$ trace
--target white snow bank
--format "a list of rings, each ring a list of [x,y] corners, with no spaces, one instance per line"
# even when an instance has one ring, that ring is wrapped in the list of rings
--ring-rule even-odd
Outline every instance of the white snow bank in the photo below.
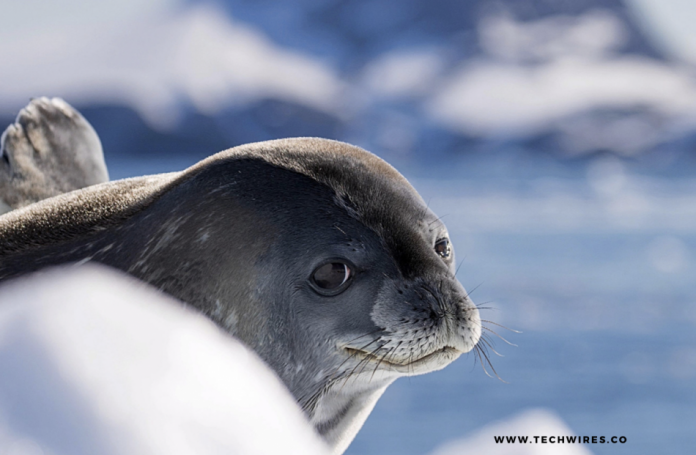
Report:
[[[693,116],[696,111],[696,80],[687,68],[675,68],[644,57],[628,56],[612,59],[589,60],[579,57],[566,57],[535,66],[522,66],[505,62],[481,61],[468,64],[453,75],[436,95],[431,106],[433,114],[448,124],[467,133],[486,134],[506,130],[524,133],[537,131],[553,123],[560,117],[587,110],[604,108],[631,109],[645,107],[667,116]]]
[[[443,71],[445,64],[445,57],[440,49],[433,48],[417,48],[405,50],[399,50],[382,55],[369,62],[363,72],[362,81],[372,94],[389,98],[408,98],[420,96],[429,93]]]
[[[573,436],[574,434],[558,415],[548,410],[542,409],[532,409],[506,420],[490,424],[469,437],[446,443],[435,450],[431,455],[467,455],[471,454],[506,455],[591,455],[590,451],[584,446],[579,444],[541,443],[541,436]],[[495,443],[494,436],[528,436],[531,440],[535,436],[539,436],[539,443]]]
[[[313,57],[277,46],[260,31],[229,19],[226,13],[213,6],[179,7],[171,0],[160,0],[137,6],[133,1],[119,12],[121,2],[100,2],[98,6],[88,0],[34,1],[0,6],[0,13],[8,26],[0,27],[0,107],[4,114],[14,114],[31,97],[45,95],[62,97],[74,104],[86,102],[112,102],[125,104],[137,109],[152,125],[165,127],[177,121],[181,100],[190,101],[200,112],[213,113],[228,106],[266,98],[281,99],[333,113],[343,86],[332,69]]]
[[[104,268],[85,266],[50,270],[0,286],[0,453],[25,453],[51,455],[124,455],[295,454],[302,455],[326,453],[325,448],[306,421],[290,395],[275,376],[254,354],[220,331],[209,321],[143,284]]]
[[[525,136],[552,128],[568,135],[571,151],[605,147],[628,155],[641,152],[671,136],[696,126],[696,75],[690,66],[617,52],[625,39],[626,33],[621,22],[610,11],[592,11],[576,17],[558,16],[521,23],[508,16],[492,17],[481,22],[480,39],[488,55],[465,63],[446,76],[435,88],[427,107],[433,117],[454,130],[474,135],[500,134]],[[571,118],[581,113],[602,109],[634,111],[634,118],[602,119],[607,125],[584,125],[585,120]],[[598,129],[602,132],[600,137],[586,138]]]
[[[696,4],[691,0],[629,0],[626,5],[645,28],[655,42],[677,58],[681,58],[692,63],[696,63],[696,30],[693,25],[696,20]]]

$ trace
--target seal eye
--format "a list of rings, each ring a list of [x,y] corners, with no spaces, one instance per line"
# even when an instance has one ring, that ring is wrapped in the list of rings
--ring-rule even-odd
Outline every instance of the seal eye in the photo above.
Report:
[[[315,270],[312,276],[312,280],[314,285],[321,290],[328,291],[336,291],[347,282],[348,282],[352,275],[351,270],[345,263],[339,262],[331,262],[322,265]]]
[[[440,256],[445,259],[449,258],[451,255],[451,249],[450,245],[449,240],[445,238],[437,241],[434,248],[436,253]]]

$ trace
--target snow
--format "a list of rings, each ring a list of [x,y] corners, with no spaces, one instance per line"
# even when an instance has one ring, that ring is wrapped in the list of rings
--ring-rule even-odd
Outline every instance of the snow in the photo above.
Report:
[[[537,131],[560,117],[595,108],[631,109],[647,106],[668,116],[693,115],[696,110],[696,84],[691,73],[685,69],[676,69],[644,57],[627,56],[609,60],[588,60],[581,57],[566,57],[550,61],[538,66],[526,67],[503,62],[485,61],[470,63],[453,75],[433,100],[433,113],[447,123],[469,133],[481,134],[501,130],[528,132]]]
[[[3,285],[0,291],[0,453],[57,455],[126,454],[208,455],[213,454],[323,454],[325,449],[288,392],[274,375],[254,354],[220,331],[209,321],[143,284],[105,268],[88,265],[47,271]]]
[[[416,103],[408,115],[416,116],[418,125],[436,125],[467,136],[484,137],[497,136],[528,137],[548,131],[560,133],[560,147],[573,155],[604,149],[627,155],[637,155],[696,128],[696,74],[692,65],[626,53],[621,49],[631,35],[622,20],[608,10],[594,9],[577,16],[555,15],[523,22],[503,13],[482,18],[477,32],[483,54],[459,58],[455,42],[405,43],[375,54],[362,68],[343,73],[317,56],[271,41],[262,30],[240,22],[212,2],[182,4],[173,0],[153,0],[140,6],[128,1],[121,12],[108,1],[98,8],[85,0],[40,1],[1,7],[7,26],[0,29],[0,59],[11,64],[0,66],[0,114],[14,115],[29,98],[42,95],[61,96],[75,105],[111,104],[132,106],[152,126],[164,129],[176,126],[189,105],[207,116],[267,99],[292,103],[332,115],[360,130],[359,122],[393,102]],[[624,113],[610,118],[591,114],[606,111]],[[386,126],[382,136],[391,137],[394,129]]]
[[[624,33],[621,23],[609,12],[590,12],[577,17],[555,17],[522,23],[506,16],[492,17],[482,22],[479,32],[487,56],[467,62],[449,75],[430,101],[428,107],[433,116],[452,128],[472,135],[484,135],[505,132],[521,135],[529,135],[558,124],[558,120],[582,112],[600,109],[634,110],[644,109],[675,121],[686,122],[691,129],[696,123],[696,81],[692,68],[635,55],[615,53],[622,42]],[[627,137],[625,124],[618,124],[624,128],[615,134],[621,138]],[[642,150],[654,144],[654,140],[636,147]],[[630,130],[639,133],[643,128],[637,127]]]
[[[545,409],[531,409],[502,421],[491,423],[470,436],[462,439],[445,443],[429,455],[462,455],[475,454],[498,455],[591,455],[591,451],[584,446],[579,444],[541,443],[541,437],[538,443],[530,443],[526,444],[514,443],[495,444],[493,436],[526,436],[530,437],[539,436],[571,436],[575,435],[560,417],[553,412]]]
[[[409,98],[430,92],[433,84],[443,71],[445,63],[445,57],[440,49],[422,48],[396,51],[377,57],[364,69],[363,82],[374,94],[387,98]]]
[[[41,95],[62,96],[74,104],[97,103],[125,104],[135,108],[152,125],[162,127],[176,125],[183,105],[192,104],[199,112],[212,115],[224,109],[263,99],[276,99],[298,104],[341,117],[365,90],[378,100],[407,100],[423,97],[422,111],[430,120],[467,135],[515,134],[525,136],[550,128],[560,129],[580,151],[604,147],[628,154],[638,153],[665,139],[665,134],[677,134],[696,126],[696,81],[692,67],[619,52],[628,34],[622,22],[609,11],[593,10],[576,17],[558,15],[524,23],[504,14],[483,18],[477,31],[485,55],[456,64],[447,46],[404,46],[375,56],[361,71],[361,78],[347,77],[317,57],[273,43],[262,31],[237,21],[213,4],[186,5],[164,0],[145,3],[140,10],[129,2],[119,14],[107,4],[99,9],[81,0],[63,0],[59,9],[50,2],[39,2],[46,14],[30,17],[36,6],[17,4],[3,13],[11,25],[0,30],[0,59],[11,64],[0,66],[0,97],[5,114],[13,114],[31,97]],[[640,114],[609,123],[599,135],[595,133],[603,125],[568,122],[570,116],[599,109],[644,110],[673,122],[678,131],[665,131]],[[357,110],[373,107],[373,103],[364,103]],[[69,16],[65,11],[81,11]]]
[[[551,131],[559,134],[561,148],[572,156],[595,150],[611,150],[619,154],[631,156],[646,152],[656,145],[693,130],[696,126],[696,73],[693,66],[673,61],[664,61],[619,51],[626,37],[624,26],[611,12],[598,10],[574,17],[554,16],[529,22],[519,22],[506,15],[492,16],[480,22],[479,35],[485,54],[462,63],[433,86],[437,88],[423,106],[431,118],[450,129],[471,136],[529,137]],[[623,112],[618,116],[596,115],[603,112]]]
[[[260,31],[230,19],[225,12],[212,5],[177,7],[171,2],[157,2],[139,10],[134,7],[112,17],[99,8],[86,7],[86,12],[72,16],[64,13],[85,7],[82,0],[63,0],[54,21],[45,20],[49,15],[40,14],[34,22],[29,13],[37,6],[17,4],[6,11],[4,17],[16,18],[25,28],[12,27],[0,29],[0,56],[7,64],[0,66],[0,98],[5,114],[13,114],[31,97],[46,95],[63,97],[73,104],[102,102],[133,106],[153,126],[166,127],[176,124],[182,102],[192,104],[198,111],[210,114],[227,107],[265,98],[279,99],[333,113],[343,85],[331,68],[311,56],[276,46]]]
[[[695,63],[696,59],[696,31],[693,26],[696,16],[696,6],[692,0],[628,0],[627,4],[633,11],[635,17],[657,43],[661,45],[667,52],[678,58]]]

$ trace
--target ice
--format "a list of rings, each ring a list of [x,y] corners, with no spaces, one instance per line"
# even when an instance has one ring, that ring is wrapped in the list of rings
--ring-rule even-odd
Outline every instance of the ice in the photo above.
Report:
[[[251,26],[231,20],[225,12],[212,5],[177,7],[170,2],[143,8],[126,8],[128,14],[94,8],[80,0],[70,0],[57,10],[52,21],[29,20],[29,14],[20,3],[4,14],[6,21],[23,23],[23,28],[12,27],[0,29],[0,58],[14,63],[0,67],[2,114],[13,114],[31,97],[45,95],[62,97],[74,105],[85,103],[123,104],[133,107],[153,126],[163,128],[175,125],[182,107],[190,102],[200,113],[213,114],[224,108],[266,98],[282,100],[324,111],[332,111],[343,86],[331,68],[311,56],[275,45],[260,31]],[[64,13],[71,10],[86,11],[73,16]],[[50,2],[41,2],[42,6],[50,7]]]
[[[0,292],[0,453],[57,455],[220,454],[324,454],[325,449],[288,392],[271,371],[255,355],[203,317],[143,284],[105,268],[90,265],[50,270],[3,285]]]
[[[454,130],[470,135],[510,134],[523,137],[557,129],[562,135],[565,147],[576,153],[603,147],[627,155],[644,152],[674,134],[674,129],[692,130],[696,124],[696,87],[691,66],[617,51],[626,35],[622,24],[610,11],[591,11],[576,17],[556,16],[521,23],[509,16],[494,16],[480,23],[479,35],[487,55],[465,62],[445,77],[428,103],[429,112],[433,117]],[[578,115],[601,111],[633,112],[631,116],[597,120]],[[672,130],[665,131],[652,125],[654,118],[664,118],[673,125]]]
[[[564,437],[576,435],[555,412],[544,409],[531,409],[502,421],[492,423],[481,429],[474,434],[462,439],[448,442],[437,448],[431,455],[462,455],[475,454],[498,455],[591,455],[592,452],[582,445],[575,443],[542,443],[541,436],[554,437],[562,436]],[[495,443],[494,436],[526,436],[530,437],[539,436],[538,443]]]

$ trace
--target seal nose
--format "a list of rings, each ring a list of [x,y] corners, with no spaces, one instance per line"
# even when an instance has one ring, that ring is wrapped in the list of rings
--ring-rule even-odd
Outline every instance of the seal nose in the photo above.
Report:
[[[452,347],[462,352],[470,352],[478,342],[481,336],[481,323],[479,311],[470,299],[468,299],[459,305],[459,310],[456,315],[447,319],[447,323],[450,342]]]
[[[431,283],[421,283],[418,294],[422,301],[426,301],[430,307],[430,317],[440,328],[439,340],[442,344],[453,348],[461,352],[470,352],[479,341],[481,334],[481,322],[478,309],[470,298],[461,284],[456,280],[447,277],[440,280],[434,288]],[[422,295],[423,291],[427,295]]]
[[[478,309],[470,298],[461,284],[456,280],[452,283],[450,280],[450,291],[448,296],[445,296],[449,304],[446,311],[445,320],[448,341],[448,345],[462,352],[470,352],[478,342],[481,336],[481,321]]]

